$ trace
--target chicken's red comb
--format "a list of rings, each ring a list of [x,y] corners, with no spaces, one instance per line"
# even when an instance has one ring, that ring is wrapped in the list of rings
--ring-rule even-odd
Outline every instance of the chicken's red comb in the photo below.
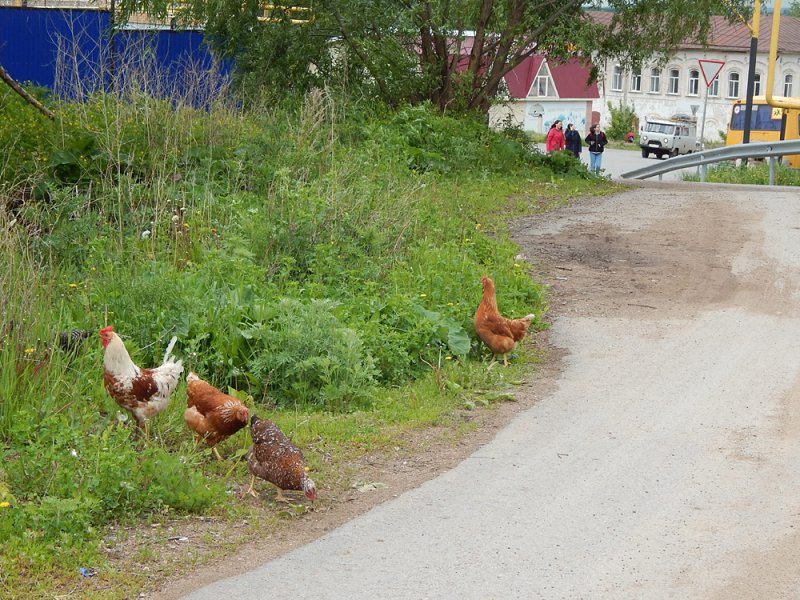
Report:
[[[99,331],[99,334],[101,334],[113,332],[113,327],[111,326],[106,326]]]

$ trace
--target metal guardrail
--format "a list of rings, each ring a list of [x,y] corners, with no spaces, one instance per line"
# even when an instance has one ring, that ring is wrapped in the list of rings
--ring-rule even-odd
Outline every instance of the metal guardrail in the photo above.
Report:
[[[723,161],[754,158],[769,158],[769,184],[774,186],[775,176],[775,159],[782,156],[800,154],[800,140],[789,140],[791,141],[760,142],[727,146],[710,150],[705,150],[690,154],[671,158],[653,165],[626,172],[621,174],[622,179],[644,179],[655,176],[659,176],[672,171],[692,167],[700,167],[700,181],[705,182],[706,165]]]

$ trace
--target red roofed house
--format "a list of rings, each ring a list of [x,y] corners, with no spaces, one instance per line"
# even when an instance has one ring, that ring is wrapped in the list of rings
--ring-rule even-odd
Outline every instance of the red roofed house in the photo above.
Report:
[[[527,58],[504,77],[509,99],[491,108],[489,113],[490,125],[500,127],[509,122],[527,131],[545,133],[553,121],[559,119],[566,124],[573,123],[579,132],[584,133],[592,123],[598,120],[592,116],[592,102],[599,98],[597,83],[588,83],[590,67],[578,59],[573,59],[563,64],[550,63],[544,56],[536,55]]]

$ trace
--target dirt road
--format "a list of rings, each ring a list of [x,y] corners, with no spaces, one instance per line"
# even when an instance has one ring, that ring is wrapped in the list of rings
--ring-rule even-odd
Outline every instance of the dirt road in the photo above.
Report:
[[[541,397],[452,470],[379,506],[318,539],[248,573],[196,590],[189,598],[362,598],[703,598],[796,598],[800,587],[800,195],[797,191],[648,184],[612,197],[591,200],[519,223],[516,237],[540,278],[552,285],[551,342],[563,357],[552,381],[541,380],[527,393]]]

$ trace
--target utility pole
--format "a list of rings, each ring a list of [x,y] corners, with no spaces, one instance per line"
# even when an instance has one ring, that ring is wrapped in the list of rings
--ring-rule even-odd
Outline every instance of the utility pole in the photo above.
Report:
[[[760,23],[760,0],[754,0],[754,5],[752,23],[749,27],[751,32],[751,38],[749,62],[744,121],[742,143],[746,144],[750,142],[751,125],[754,90],[754,83],[758,42]]]

